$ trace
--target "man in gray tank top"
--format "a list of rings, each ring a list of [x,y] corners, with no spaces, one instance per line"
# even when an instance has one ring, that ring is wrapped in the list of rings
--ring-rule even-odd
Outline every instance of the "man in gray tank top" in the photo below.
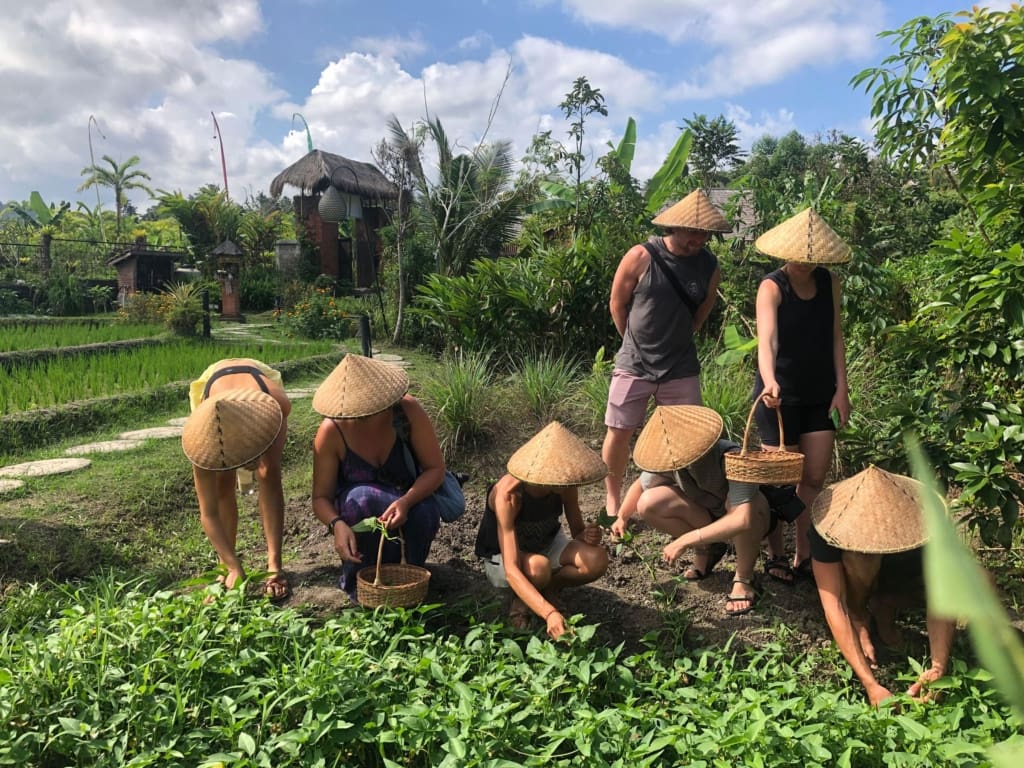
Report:
[[[614,276],[610,300],[611,316],[623,340],[616,357],[605,418],[607,429],[601,456],[610,469],[606,481],[606,506],[608,515],[617,516],[632,435],[645,419],[647,404],[652,396],[658,405],[701,404],[699,365],[693,337],[709,315],[714,303],[720,275],[716,256],[706,247],[712,233],[731,231],[729,224],[701,190],[696,190],[651,221],[665,229],[665,235],[632,247],[623,257]]]

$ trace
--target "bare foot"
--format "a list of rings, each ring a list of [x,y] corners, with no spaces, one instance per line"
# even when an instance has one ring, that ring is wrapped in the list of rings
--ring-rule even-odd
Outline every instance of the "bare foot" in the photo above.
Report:
[[[264,595],[272,601],[276,601],[285,599],[291,595],[290,585],[286,577],[281,572],[271,573],[264,583]]]

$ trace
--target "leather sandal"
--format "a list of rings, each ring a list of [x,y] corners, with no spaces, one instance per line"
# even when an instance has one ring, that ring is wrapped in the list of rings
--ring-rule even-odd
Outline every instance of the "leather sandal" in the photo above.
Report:
[[[760,594],[758,590],[751,579],[745,579],[737,577],[733,579],[733,584],[739,583],[751,587],[754,593],[748,596],[733,596],[731,595],[726,598],[726,614],[729,616],[737,616],[744,615],[751,612],[759,600]],[[746,603],[746,606],[738,609],[732,609],[730,607],[738,603]]]

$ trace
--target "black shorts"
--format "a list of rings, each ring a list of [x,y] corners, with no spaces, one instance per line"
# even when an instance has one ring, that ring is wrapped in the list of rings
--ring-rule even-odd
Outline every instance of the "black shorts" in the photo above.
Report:
[[[778,409],[782,416],[784,434],[787,445],[798,445],[800,435],[823,431],[835,431],[835,427],[829,415],[829,403],[813,405],[782,405]],[[775,447],[780,446],[778,416],[776,409],[769,408],[760,401],[755,411],[755,418],[763,445]]]

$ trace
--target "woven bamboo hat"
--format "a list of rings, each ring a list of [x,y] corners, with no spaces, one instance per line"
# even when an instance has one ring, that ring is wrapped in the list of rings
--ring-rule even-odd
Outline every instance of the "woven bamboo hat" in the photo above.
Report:
[[[317,389],[312,400],[312,407],[317,413],[330,418],[360,418],[378,413],[397,403],[409,389],[409,377],[402,368],[369,358],[351,354],[347,354]]]
[[[598,454],[591,449],[558,421],[553,421],[517,450],[508,461],[507,469],[510,474],[527,483],[544,486],[579,486],[602,480],[608,473],[607,467]]]
[[[755,242],[755,247],[766,255],[787,261],[821,264],[840,264],[850,261],[851,249],[813,209],[808,208],[761,235]]]
[[[693,405],[657,406],[638,438],[633,453],[634,462],[640,469],[651,472],[670,472],[689,466],[705,455],[716,443],[721,436],[723,428],[723,420],[717,412],[710,408]]]
[[[257,459],[270,448],[280,431],[283,421],[282,410],[276,399],[260,390],[233,388],[216,394],[203,401],[191,414],[183,426],[182,439],[183,451],[193,464],[201,469],[224,471],[239,468]]]
[[[702,190],[697,189],[672,206],[657,215],[651,222],[656,225],[668,228],[680,228],[713,232],[728,233],[733,229],[726,220]]]
[[[853,477],[833,485],[820,493],[812,506],[811,515],[813,525],[826,542],[841,549],[855,552],[877,554],[902,552],[920,547],[927,539],[920,503],[923,487],[915,479],[890,473],[872,465]]]

